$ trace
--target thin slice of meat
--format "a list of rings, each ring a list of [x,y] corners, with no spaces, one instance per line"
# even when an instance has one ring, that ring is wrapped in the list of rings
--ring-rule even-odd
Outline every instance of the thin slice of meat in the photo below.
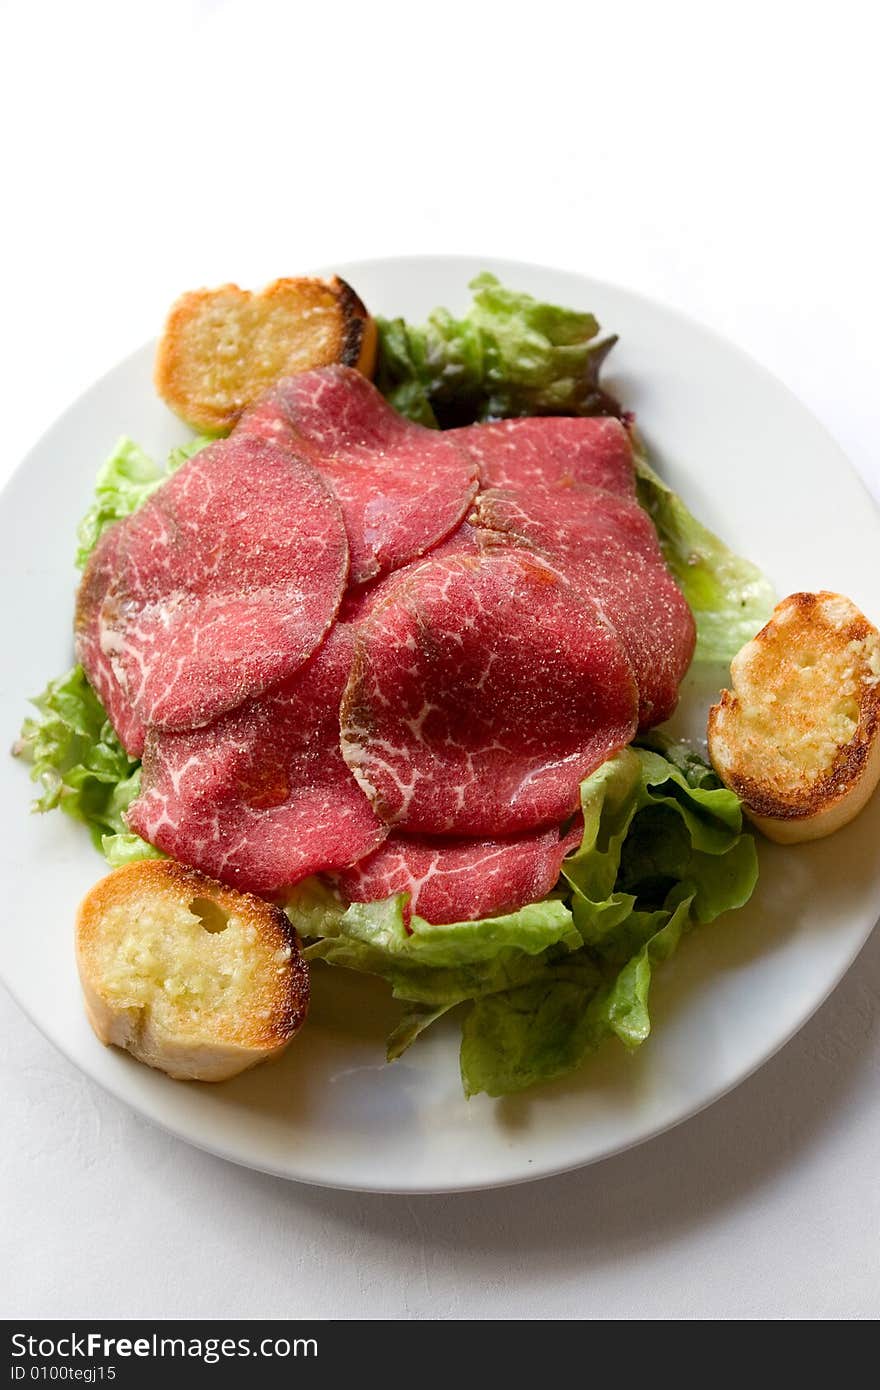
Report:
[[[478,487],[478,469],[472,454],[449,435],[414,424],[394,411],[365,376],[351,368],[335,365],[283,379],[243,419],[237,431],[283,441],[309,459],[329,484],[342,507],[351,551],[351,583],[364,583],[420,557],[450,535],[464,518]]]
[[[106,530],[98,542],[89,559],[78,591],[75,618],[75,644],[77,657],[107,713],[111,723],[125,750],[133,757],[140,757],[144,747],[145,727],[133,709],[127,695],[116,678],[109,660],[101,648],[100,629],[100,612],[105,596],[114,576],[126,521],[119,521]]]
[[[639,724],[646,729],[670,717],[677,702],[679,685],[692,659],[695,643],[695,625],[690,608],[666,567],[652,521],[636,502],[603,490],[578,483],[563,494],[557,488],[536,484],[529,489],[494,488],[481,492],[475,508],[482,546],[504,543],[532,547],[598,604],[603,615],[616,630],[630,659],[639,689]]]
[[[466,520],[450,535],[431,550],[422,560],[433,560],[445,558],[454,555],[477,554],[479,549],[479,537],[476,528]]]
[[[467,522],[462,522],[455,532],[432,549],[427,556],[421,557],[398,569],[368,584],[349,589],[344,596],[339,612],[339,621],[358,623],[367,617],[379,603],[387,598],[395,586],[408,580],[418,567],[427,563],[453,555],[464,554],[476,555],[479,551],[479,533]]]
[[[479,542],[489,546],[501,540],[534,548],[602,606],[602,611],[618,632],[630,657],[640,692],[640,726],[647,728],[669,717],[676,704],[679,684],[693,655],[695,632],[692,614],[664,563],[653,525],[636,501],[631,439],[617,419],[541,418],[505,421],[455,432],[479,462],[482,486],[471,520],[482,529]]]
[[[414,833],[495,836],[562,821],[577,808],[579,781],[630,740],[636,728],[637,692],[629,661],[619,639],[592,602],[534,554],[512,548],[500,548],[477,556],[457,555],[420,565],[359,626],[355,657],[341,712],[343,755],[383,820]]]
[[[235,887],[271,894],[315,872],[342,868],[371,853],[387,833],[344,763],[339,750],[339,705],[352,660],[354,629],[338,623],[307,666],[287,682],[201,729],[180,733],[148,732],[144,756],[141,795],[128,810],[130,828],[173,857]]]
[[[557,882],[563,858],[582,839],[583,825],[581,818],[570,833],[562,836],[559,826],[500,839],[449,838],[443,839],[394,833],[368,857],[335,878],[343,897],[354,902],[378,901],[399,893],[408,893],[407,918],[414,913],[435,925],[473,920],[515,911],[546,896]]]
[[[198,727],[293,674],[316,649],[333,621],[345,587],[348,567],[347,537],[339,506],[314,468],[279,444],[235,435],[197,454],[163,485],[127,523],[114,564],[115,573],[100,611],[100,646],[139,720],[170,731]]]
[[[478,462],[483,487],[508,487],[528,491],[537,484],[567,489],[579,483],[599,487],[626,497],[635,498],[635,480],[630,436],[618,419],[603,417],[575,418],[563,417],[543,417],[506,420],[449,431],[446,437],[458,440]]]

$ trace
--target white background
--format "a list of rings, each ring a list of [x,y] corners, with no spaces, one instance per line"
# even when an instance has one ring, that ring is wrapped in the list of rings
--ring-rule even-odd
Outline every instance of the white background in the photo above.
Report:
[[[182,289],[234,280],[248,286],[336,261],[414,251],[482,252],[568,266],[662,298],[727,334],[783,378],[833,432],[875,489],[880,491],[876,170],[876,50],[865,4],[571,4],[271,4],[265,3],[31,4],[0,5],[4,284],[0,364],[4,413],[1,477],[64,406],[121,356],[158,331],[168,304]],[[440,1198],[375,1198],[305,1189],[231,1167],[156,1132],[75,1072],[0,994],[0,1066],[2,1070],[0,1314],[35,1317],[288,1316],[430,1318],[865,1318],[879,1315],[880,940],[874,938],[835,995],[786,1050],[724,1101],[669,1135],[582,1173],[510,1191]]]

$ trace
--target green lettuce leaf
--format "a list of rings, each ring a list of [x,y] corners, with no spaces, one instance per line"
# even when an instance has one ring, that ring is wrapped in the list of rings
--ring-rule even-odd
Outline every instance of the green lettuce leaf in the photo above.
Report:
[[[748,560],[737,555],[694,517],[682,501],[653,470],[642,454],[636,454],[638,498],[641,504],[653,519],[667,564],[693,612],[697,628],[696,659],[729,663],[745,642],[749,641],[767,621],[776,601],[773,588],[760,569]]]
[[[687,921],[688,899],[684,900],[609,982],[592,954],[586,949],[545,966],[543,974],[527,986],[477,1000],[463,1022],[460,1062],[463,1085],[468,1097],[483,1091],[492,1096],[506,1095],[575,1071],[607,1039],[615,1035],[629,1048],[640,1045],[650,1033],[648,998],[654,964],[669,957],[677,946]]]
[[[85,677],[82,667],[76,666],[65,675],[53,681],[32,701],[38,713],[26,719],[13,751],[31,764],[31,778],[42,788],[33,808],[43,813],[58,807],[66,814],[88,826],[95,846],[103,852],[105,838],[113,842],[123,838],[128,842],[128,858],[141,857],[134,853],[135,841],[147,855],[156,852],[129,832],[122,815],[140,790],[140,762],[126,754],[106,716],[106,712]]]
[[[162,853],[128,830],[123,815],[140,791],[141,763],[125,752],[81,666],[75,666],[64,676],[49,682],[45,690],[32,701],[38,714],[26,718],[12,752],[31,764],[31,779],[40,784],[41,792],[32,805],[40,814],[57,808],[88,827],[93,843],[112,867],[144,858],[164,857]]]
[[[101,848],[107,862],[111,868],[117,868],[137,860],[166,857],[163,853],[137,835],[129,832],[101,836]]]
[[[499,989],[508,989],[534,976],[549,953],[566,952],[581,945],[568,908],[560,899],[549,898],[506,915],[475,921],[435,926],[413,914],[407,929],[404,917],[405,895],[398,895],[382,901],[346,906],[318,882],[311,880],[295,889],[287,904],[287,913],[301,937],[322,936],[306,950],[306,958],[380,976],[390,984],[395,997],[439,1013],[459,1002]]]
[[[426,1029],[456,1006],[456,1002],[434,1006],[413,1002],[405,1003],[403,1011],[398,1022],[388,1036],[386,1047],[386,1061],[391,1062],[399,1059]]]
[[[109,526],[132,513],[180,466],[212,441],[204,436],[199,436],[172,450],[164,469],[130,439],[123,436],[97,475],[94,502],[77,529],[78,546],[74,563],[83,568],[100,537]]]
[[[608,1035],[596,1013],[595,1004],[602,986],[601,972],[586,951],[580,951],[546,966],[541,977],[522,987],[477,1001],[463,1020],[460,1059],[462,1082],[467,1097],[483,1092],[493,1096],[508,1095],[540,1082],[554,1079],[579,1067],[587,1055]]]
[[[377,385],[397,410],[422,424],[442,427],[514,416],[550,414],[581,415],[621,414],[619,404],[600,387],[600,369],[616,338],[599,338],[599,326],[592,314],[540,302],[529,295],[509,290],[488,272],[472,280],[473,304],[459,320],[444,309],[435,310],[422,327],[401,320],[378,320],[380,346]]]
[[[543,960],[540,973],[525,984],[477,998],[463,1023],[461,1066],[466,1093],[506,1094],[562,1075],[579,1066],[606,1038],[616,1037],[630,1049],[641,1045],[650,1034],[649,994],[654,968],[676,950],[685,932],[747,902],[755,886],[758,869],[754,840],[743,833],[740,801],[690,749],[653,734],[649,746],[625,749],[587,778],[580,789],[585,830],[580,847],[562,863],[573,917],[584,946],[563,958]]]

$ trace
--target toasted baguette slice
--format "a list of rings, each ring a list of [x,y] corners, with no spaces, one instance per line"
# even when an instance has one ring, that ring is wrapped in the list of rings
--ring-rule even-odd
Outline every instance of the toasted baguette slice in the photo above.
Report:
[[[154,379],[159,394],[174,411],[189,424],[212,434],[230,431],[242,413],[267,387],[283,376],[337,362],[357,368],[370,377],[375,367],[377,340],[376,326],[355,292],[338,276],[328,280],[312,278],[279,279],[257,294],[232,285],[186,293],[172,306],[158,350]]]
[[[89,1020],[100,1041],[129,1050],[135,1057],[177,1079],[222,1081],[284,1050],[305,1019],[309,992],[308,969],[300,954],[297,938],[282,910],[258,898],[225,887],[169,860],[149,860],[125,865],[102,879],[81,902],[76,925],[77,961]]]
[[[722,780],[740,796],[750,819],[770,838],[785,844],[827,836],[853,819],[865,805],[880,779],[880,635],[848,598],[827,591],[793,594],[778,605],[768,623],[737,655],[731,665],[732,691],[725,690],[709,713],[708,742],[711,761]]]

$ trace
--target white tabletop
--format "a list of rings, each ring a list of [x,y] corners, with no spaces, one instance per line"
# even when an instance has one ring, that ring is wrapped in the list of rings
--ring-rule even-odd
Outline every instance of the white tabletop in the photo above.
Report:
[[[166,306],[181,289],[233,280],[248,286],[336,261],[411,251],[483,252],[565,265],[665,299],[734,339],[787,382],[841,442],[876,492],[880,492],[877,350],[876,82],[862,5],[839,0],[834,9],[739,3],[725,28],[717,8],[696,4],[541,5],[517,28],[514,6],[445,3],[434,13],[411,4],[311,7],[181,1],[153,6],[10,4],[3,10],[0,45],[9,60],[0,93],[0,124],[13,148],[5,164],[5,278],[0,360],[4,405],[3,477],[52,418],[101,372],[159,328]],[[0,992],[0,1067],[2,1071],[0,1308],[6,1316],[53,1317],[872,1318],[880,1312],[878,1147],[880,1143],[880,940],[875,936],[836,993],[783,1052],[723,1101],[666,1136],[591,1169],[521,1189],[437,1198],[369,1197],[304,1188],[235,1168],[155,1131],[76,1072]]]

